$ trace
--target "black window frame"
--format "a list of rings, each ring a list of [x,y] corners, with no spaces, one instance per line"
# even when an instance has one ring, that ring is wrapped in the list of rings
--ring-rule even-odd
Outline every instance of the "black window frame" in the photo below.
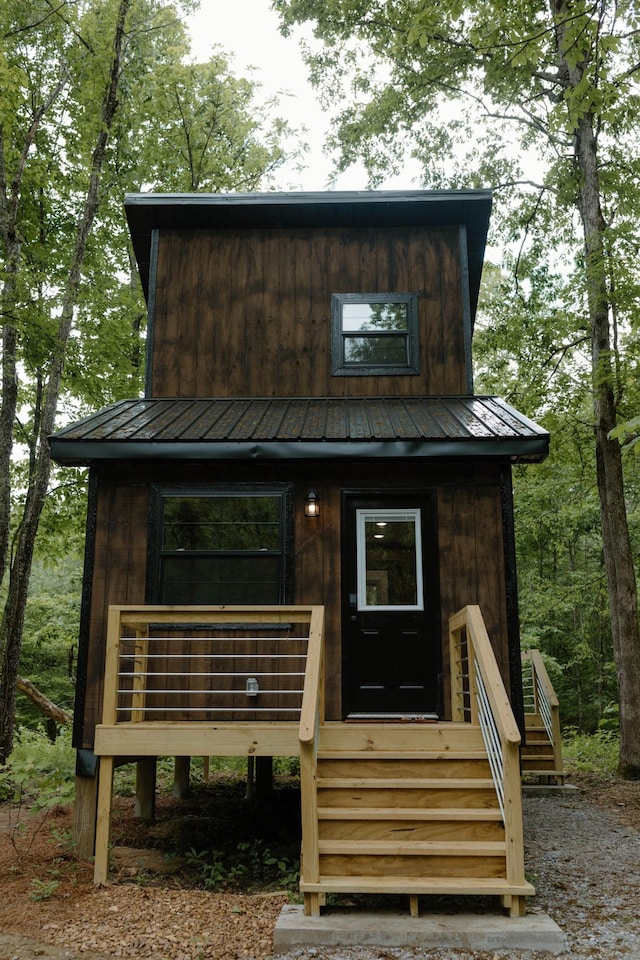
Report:
[[[420,373],[419,356],[418,294],[414,293],[386,293],[333,293],[331,299],[331,375],[343,376],[386,375],[415,375]],[[406,340],[406,362],[400,363],[383,362],[379,363],[351,362],[345,360],[345,341],[356,334],[343,331],[343,306],[352,303],[402,303],[407,305],[407,330],[405,335],[400,331],[369,331],[356,333],[360,338],[382,339],[386,337],[404,335]]]
[[[293,595],[293,577],[294,493],[292,484],[168,484],[151,484],[150,507],[150,526],[147,589],[147,602],[161,604],[166,602],[163,598],[163,560],[167,557],[234,557],[248,555],[278,557],[278,595],[277,604],[291,603]],[[278,498],[280,503],[280,526],[278,550],[263,551],[199,550],[190,551],[165,549],[163,545],[164,519],[164,505],[167,498],[260,497],[271,496]],[[212,603],[229,602],[212,599]]]

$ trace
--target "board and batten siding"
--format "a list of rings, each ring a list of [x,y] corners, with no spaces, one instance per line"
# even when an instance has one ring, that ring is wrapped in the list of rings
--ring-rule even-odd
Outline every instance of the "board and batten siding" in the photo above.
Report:
[[[468,394],[459,228],[394,227],[382,229],[365,228],[160,231],[152,323],[151,396],[158,397],[405,395]],[[331,293],[391,293],[418,293],[420,356],[420,375],[332,376],[330,372]]]
[[[79,747],[93,748],[95,724],[101,722],[108,608],[110,604],[144,604],[147,555],[148,504],[148,486],[135,479],[125,480],[121,474],[113,476],[101,476],[97,494],[95,538],[93,543],[92,586],[88,629],[81,629],[81,636],[88,636],[88,649],[82,653],[86,658],[86,680],[81,743],[75,743]]]
[[[480,604],[505,684],[509,687],[508,631],[499,465],[485,464],[450,465],[419,462],[402,464],[402,486],[398,485],[398,464],[393,462],[376,464],[374,487],[370,468],[361,463],[329,462],[298,466],[298,473],[292,477],[291,464],[166,464],[161,478],[147,467],[131,467],[126,471],[104,471],[99,481],[93,565],[93,586],[88,627],[87,675],[82,742],[75,745],[92,748],[94,728],[101,718],[107,612],[109,604],[147,603],[146,589],[150,483],[158,480],[191,484],[278,483],[293,481],[295,489],[294,528],[294,576],[287,602],[325,605],[327,718],[342,719],[341,571],[342,491],[346,488],[364,495],[383,496],[385,489],[392,493],[432,490],[436,492],[444,701],[448,703],[448,616],[466,604]],[[304,518],[304,496],[311,485],[321,492],[321,512],[317,521]]]

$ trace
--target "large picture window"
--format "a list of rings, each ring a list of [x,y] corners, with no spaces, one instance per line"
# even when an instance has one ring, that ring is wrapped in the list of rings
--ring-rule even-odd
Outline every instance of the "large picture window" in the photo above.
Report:
[[[157,494],[157,579],[155,591],[157,602],[171,604],[279,604],[285,600],[285,530],[286,496],[283,490],[264,490],[249,492],[231,490],[215,492],[165,490]]]
[[[338,375],[419,374],[419,361],[417,299],[417,294],[360,294],[352,293],[332,295],[332,373]]]

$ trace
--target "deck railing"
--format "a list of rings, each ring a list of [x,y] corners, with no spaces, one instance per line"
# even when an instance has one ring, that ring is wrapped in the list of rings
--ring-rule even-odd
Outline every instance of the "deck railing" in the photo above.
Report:
[[[553,750],[555,772],[563,769],[559,702],[540,653],[537,648],[522,652],[522,670],[525,713],[536,714],[540,716]]]
[[[315,761],[319,725],[324,719],[324,608],[320,606],[113,606],[109,608],[102,723],[96,727],[95,751],[100,759],[96,829],[94,881],[102,884],[107,878],[113,775],[116,757],[216,755],[287,756],[301,752],[301,784],[306,806],[305,818],[316,815],[315,777],[307,772]],[[305,847],[308,864],[314,863],[314,839]]]
[[[300,721],[310,697],[317,697],[317,690],[308,691],[307,660],[315,654],[315,637],[322,629],[322,607],[112,606],[109,610],[105,672],[103,724],[206,721]]]
[[[472,723],[480,727],[487,752],[489,763],[504,824],[507,847],[507,879],[514,883],[520,881],[524,859],[519,747],[521,738],[490,642],[479,606],[468,605],[449,619],[452,720]]]

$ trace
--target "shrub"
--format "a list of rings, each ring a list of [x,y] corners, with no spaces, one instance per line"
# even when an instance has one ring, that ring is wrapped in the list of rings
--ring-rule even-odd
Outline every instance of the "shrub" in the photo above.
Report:
[[[618,764],[619,754],[619,741],[617,733],[612,730],[601,729],[592,734],[579,733],[574,727],[565,731],[563,739],[563,754],[567,764],[579,770],[593,772],[610,774],[615,772]]]
[[[60,805],[67,805],[73,801],[75,780],[75,752],[71,745],[71,731],[65,729],[53,744],[42,729],[35,731],[21,728],[16,737],[15,746],[5,766],[0,768],[0,802],[8,802],[21,805],[26,804],[34,812]]]

